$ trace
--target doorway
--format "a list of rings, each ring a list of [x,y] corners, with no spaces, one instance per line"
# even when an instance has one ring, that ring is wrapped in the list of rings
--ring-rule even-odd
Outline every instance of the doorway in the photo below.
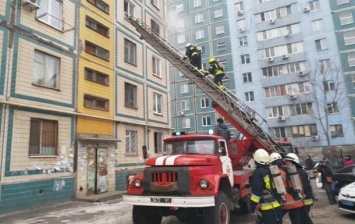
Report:
[[[108,171],[107,166],[107,161],[108,157],[107,148],[89,148],[88,151],[87,162],[88,170],[87,175],[88,173],[88,182],[87,180],[88,186],[88,190],[87,194],[89,195],[94,194],[100,194],[108,191],[108,186],[107,175]]]

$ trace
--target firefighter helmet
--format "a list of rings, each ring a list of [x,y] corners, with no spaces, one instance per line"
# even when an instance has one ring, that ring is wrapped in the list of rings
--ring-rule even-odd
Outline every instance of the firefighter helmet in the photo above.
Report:
[[[210,58],[209,61],[210,64],[216,61],[215,58]]]
[[[281,155],[278,153],[274,152],[270,154],[269,159],[269,163],[271,163],[279,159],[282,159]]]
[[[186,46],[186,48],[190,47],[192,44],[191,43],[187,43]]]
[[[294,153],[288,153],[285,158],[285,160],[292,161],[293,161],[298,164],[299,164],[300,160],[299,162],[299,157]]]
[[[262,149],[258,149],[254,152],[253,157],[255,161],[256,162],[262,165],[268,165],[269,163],[269,155],[266,150]]]

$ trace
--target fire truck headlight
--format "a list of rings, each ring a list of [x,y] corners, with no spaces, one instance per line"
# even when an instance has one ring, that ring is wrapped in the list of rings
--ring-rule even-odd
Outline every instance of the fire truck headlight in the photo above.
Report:
[[[208,186],[208,181],[204,179],[200,180],[199,184],[201,189],[206,189]]]
[[[140,188],[142,183],[140,179],[136,179],[134,182],[134,186],[138,188],[139,186]]]

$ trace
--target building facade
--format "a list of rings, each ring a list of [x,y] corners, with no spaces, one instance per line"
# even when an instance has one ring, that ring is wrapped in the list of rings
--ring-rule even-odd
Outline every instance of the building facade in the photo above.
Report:
[[[1,110],[0,143],[0,185],[0,213],[2,213],[69,200],[74,197],[74,180],[73,169],[75,124],[76,74],[76,66],[77,32],[74,28],[78,18],[75,1],[39,1],[35,4],[20,1],[0,0],[0,106]]]
[[[235,87],[234,65],[233,56],[230,25],[228,20],[230,11],[227,1],[223,0],[216,0],[202,1],[198,0],[190,1],[177,0],[171,1],[167,1],[168,14],[166,18],[168,37],[169,42],[175,46],[184,56],[186,43],[190,43],[198,45],[202,50],[202,66],[205,70],[209,68],[208,58],[214,57],[223,63],[226,69],[226,75],[223,80],[223,84],[229,89],[233,91]],[[184,131],[196,133],[206,133],[216,125],[216,120],[219,116],[212,107],[212,101],[199,89],[194,85],[189,83],[188,79],[184,77],[182,73],[172,66],[169,68],[170,78],[170,86],[172,126],[176,131]],[[232,132],[237,133],[234,129]]]

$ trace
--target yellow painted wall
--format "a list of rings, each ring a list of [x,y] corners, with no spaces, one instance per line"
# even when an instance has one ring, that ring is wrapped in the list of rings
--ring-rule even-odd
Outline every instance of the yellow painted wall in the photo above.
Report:
[[[114,1],[104,1],[110,5],[110,10],[108,14],[95,7],[95,6],[86,1],[81,1],[82,5],[80,9],[80,28],[79,41],[81,46],[78,67],[78,111],[84,114],[89,114],[102,117],[110,118],[114,118],[114,107],[115,103],[114,92],[114,56],[114,27],[113,23],[114,19]],[[94,119],[87,117],[79,117],[77,121],[77,129],[78,133],[102,134],[107,135],[113,135],[114,131],[113,121]],[[109,100],[109,110],[102,110],[84,107],[84,94],[87,94]],[[109,85],[102,85],[85,79],[84,67],[86,67],[109,75]],[[87,53],[85,51],[85,41],[88,41],[109,51],[110,53],[108,61]],[[109,28],[109,37],[106,37],[87,27],[86,26],[86,15]]]

